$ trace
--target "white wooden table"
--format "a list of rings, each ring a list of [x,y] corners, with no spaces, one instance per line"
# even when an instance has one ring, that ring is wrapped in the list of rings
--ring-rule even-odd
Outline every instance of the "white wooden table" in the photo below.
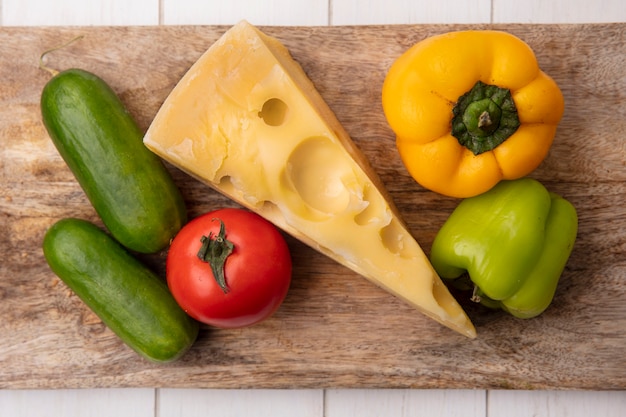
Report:
[[[585,391],[423,390],[261,390],[86,389],[82,390],[0,390],[0,417],[43,416],[83,417],[94,416],[138,417],[203,416],[281,416],[318,417],[416,416],[513,417],[521,416],[616,417],[626,416],[626,391],[593,392]],[[0,0],[0,25],[8,26],[233,24],[244,18],[257,25],[329,25],[427,23],[581,23],[626,21],[626,3],[622,0],[437,0],[312,0],[299,2],[290,0],[74,0]]]

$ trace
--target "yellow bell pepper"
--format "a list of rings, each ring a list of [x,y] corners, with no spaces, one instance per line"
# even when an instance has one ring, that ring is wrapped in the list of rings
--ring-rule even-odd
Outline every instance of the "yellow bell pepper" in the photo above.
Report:
[[[563,96],[556,82],[540,69],[533,51],[525,42],[509,33],[489,30],[472,30],[447,33],[430,37],[412,46],[393,63],[384,81],[382,92],[382,104],[387,121],[396,135],[396,144],[403,162],[412,177],[424,187],[444,195],[462,198],[478,195],[490,189],[502,179],[516,179],[527,175],[538,167],[547,155],[564,111]]]

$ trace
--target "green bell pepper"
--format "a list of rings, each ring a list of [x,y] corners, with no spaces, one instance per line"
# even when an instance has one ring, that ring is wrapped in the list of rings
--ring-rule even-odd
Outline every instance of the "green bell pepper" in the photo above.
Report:
[[[577,235],[578,223],[577,212],[571,203],[548,190],[535,179],[523,178],[517,180],[501,182],[483,194],[463,200],[452,213],[435,237],[431,250],[430,258],[435,269],[443,279],[454,280],[451,284],[460,288],[468,285],[474,289],[473,300],[489,307],[501,308],[516,317],[531,318],[540,314],[551,304],[560,277],[570,256]]]

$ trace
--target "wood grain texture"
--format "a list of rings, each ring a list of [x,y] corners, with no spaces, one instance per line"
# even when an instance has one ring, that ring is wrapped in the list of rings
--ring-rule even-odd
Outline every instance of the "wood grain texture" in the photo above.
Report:
[[[144,130],[179,77],[227,28],[194,26],[148,27],[0,28],[0,48],[6,62],[0,69],[0,209],[1,250],[6,256],[0,267],[0,370],[0,388],[146,387],[271,388],[552,388],[625,389],[626,267],[625,151],[624,147],[626,83],[624,72],[626,24],[594,25],[496,25],[525,39],[536,51],[542,68],[557,80],[566,98],[566,112],[549,156],[533,176],[574,203],[580,215],[579,237],[551,308],[538,318],[522,322],[502,313],[487,312],[462,300],[479,331],[478,339],[471,341],[428,319],[360,277],[288,237],[295,264],[293,285],[283,306],[272,319],[249,329],[225,331],[204,328],[192,350],[178,362],[166,365],[148,364],[122,344],[47,268],[39,246],[46,228],[61,217],[76,216],[99,222],[84,195],[45,134],[37,101],[48,74],[37,68],[39,53],[81,34],[84,39],[47,57],[49,66],[60,68],[76,66],[95,72],[113,86]],[[380,107],[380,86],[390,64],[409,46],[428,35],[456,29],[485,26],[409,25],[401,26],[317,27],[268,27],[263,30],[283,41],[301,64],[338,117],[379,172],[418,241],[428,252],[432,239],[458,201],[423,190],[405,173]],[[174,175],[187,200],[191,216],[231,203],[173,168]],[[145,260],[162,274],[164,253]]]

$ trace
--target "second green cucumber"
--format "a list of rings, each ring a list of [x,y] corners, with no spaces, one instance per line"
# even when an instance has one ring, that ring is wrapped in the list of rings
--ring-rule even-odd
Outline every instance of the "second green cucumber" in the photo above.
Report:
[[[165,282],[127,251],[109,235],[92,223],[82,219],[68,218],[57,221],[46,233],[43,242],[43,250],[45,258],[52,271],[98,315],[106,325],[129,346],[144,357],[156,362],[168,362],[178,359],[191,347],[197,336],[199,328],[198,323],[186,314],[175,301]]]

